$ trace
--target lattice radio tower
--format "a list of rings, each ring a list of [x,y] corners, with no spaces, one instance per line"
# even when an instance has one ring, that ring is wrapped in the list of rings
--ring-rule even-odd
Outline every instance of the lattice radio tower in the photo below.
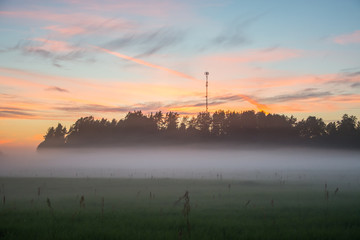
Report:
[[[208,80],[209,72],[206,72],[204,73],[206,77],[206,112],[208,112]]]

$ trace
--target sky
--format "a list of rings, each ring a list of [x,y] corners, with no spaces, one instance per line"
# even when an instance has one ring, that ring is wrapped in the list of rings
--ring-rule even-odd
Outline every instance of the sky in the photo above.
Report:
[[[130,111],[141,110],[146,113],[159,111],[174,111],[184,115],[192,115],[205,110],[205,71],[209,71],[209,111],[213,112],[220,109],[237,111],[254,110],[295,116],[300,120],[310,115],[320,117],[326,122],[339,120],[346,113],[360,118],[360,0],[281,1],[211,0],[134,0],[130,1],[114,0],[56,0],[50,1],[36,0],[0,0],[0,150],[13,147],[34,148],[40,142],[47,129],[59,122],[68,127],[80,117],[90,116],[121,119]]]

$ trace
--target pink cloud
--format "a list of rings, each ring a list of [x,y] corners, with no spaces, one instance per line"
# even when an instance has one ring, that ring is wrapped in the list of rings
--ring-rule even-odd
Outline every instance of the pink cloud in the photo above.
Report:
[[[336,96],[327,97],[329,98],[327,100],[340,103],[348,103],[360,104],[360,95],[358,94],[354,94],[350,95]]]
[[[338,44],[342,44],[342,45],[354,43],[360,43],[360,30],[356,30],[358,31],[354,31],[353,33],[341,35],[334,38],[333,41]]]
[[[58,41],[41,38],[35,38],[34,41],[40,42],[44,45],[38,46],[26,47],[27,49],[31,51],[36,50],[42,50],[50,52],[59,52],[61,53],[79,50],[81,50],[78,48],[70,45],[66,42],[62,41]]]
[[[44,29],[53,31],[54,32],[58,33],[62,35],[69,36],[69,37],[75,35],[83,34],[88,32],[88,30],[82,27],[78,26],[65,27],[61,27],[57,25],[54,25],[50,26],[44,27]]]
[[[72,35],[84,33],[106,33],[114,31],[120,31],[126,29],[132,29],[137,26],[135,24],[125,20],[117,18],[109,18],[103,17],[99,15],[95,15],[83,13],[56,13],[48,11],[0,11],[0,16],[19,19],[26,19],[35,20],[48,23],[51,22],[57,24],[45,27],[45,29],[51,30],[60,33],[65,33],[69,35]]]

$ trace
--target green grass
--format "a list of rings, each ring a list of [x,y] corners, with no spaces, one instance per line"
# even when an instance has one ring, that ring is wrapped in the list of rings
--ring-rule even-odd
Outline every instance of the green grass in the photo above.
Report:
[[[331,188],[329,201],[325,199],[323,183],[301,182],[288,182],[281,184],[277,181],[203,180],[151,179],[77,179],[35,178],[0,178],[1,189],[0,224],[0,239],[179,239],[179,232],[182,228],[181,239],[360,239],[360,191],[354,187],[342,188],[336,196]],[[174,207],[176,200],[189,190],[191,209],[189,216],[191,230],[189,235],[186,226],[186,220],[182,214],[183,201]],[[85,208],[80,207],[80,197],[85,197]],[[48,197],[51,202],[52,210],[48,208],[46,201]],[[104,197],[104,213],[102,214],[102,197]],[[2,197],[5,193],[6,202],[3,206]],[[40,197],[37,191],[40,186]],[[274,206],[270,205],[273,198]],[[231,189],[227,187],[231,182]],[[249,204],[244,206],[249,199]]]

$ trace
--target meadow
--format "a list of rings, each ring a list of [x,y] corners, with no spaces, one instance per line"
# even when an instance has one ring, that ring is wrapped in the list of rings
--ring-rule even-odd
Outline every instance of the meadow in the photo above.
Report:
[[[0,178],[1,189],[0,224],[0,239],[338,239],[360,239],[360,190],[358,177],[342,183],[318,181],[301,175],[288,179],[273,172],[270,177],[249,180],[243,179],[223,179],[221,175],[213,179],[131,178],[39,178],[18,178],[12,177]],[[183,197],[188,190],[188,198]]]

